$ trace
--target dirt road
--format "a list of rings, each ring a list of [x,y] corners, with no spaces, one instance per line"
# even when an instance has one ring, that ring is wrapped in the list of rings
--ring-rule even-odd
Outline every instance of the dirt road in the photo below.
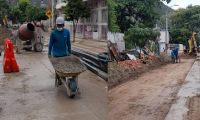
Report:
[[[193,59],[183,59],[181,63],[179,64],[169,64],[161,67],[161,68],[153,70],[143,74],[142,76],[135,80],[131,80],[118,86],[114,88],[109,91],[109,104],[108,108],[109,114],[109,120],[164,120],[172,105],[176,98],[177,93],[185,79],[185,78],[189,71],[194,61]]]
[[[80,75],[79,80],[80,90],[81,94],[72,99],[67,96],[65,88],[62,85],[59,89],[54,87],[54,71],[47,57],[47,53],[25,53],[17,56],[17,60],[20,66],[20,73],[3,74],[2,69],[0,72],[0,120],[105,120],[106,118],[107,96],[106,83],[98,77],[92,73],[88,71],[85,72]],[[0,61],[2,67],[2,55]]]

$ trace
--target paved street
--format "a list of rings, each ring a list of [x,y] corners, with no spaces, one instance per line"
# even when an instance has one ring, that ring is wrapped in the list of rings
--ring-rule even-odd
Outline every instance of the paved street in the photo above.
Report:
[[[4,74],[1,69],[0,76],[0,120],[105,120],[107,111],[107,94],[106,83],[100,78],[95,75],[89,71],[82,73],[79,78],[79,83],[81,94],[77,96],[73,99],[70,99],[67,95],[65,88],[62,85],[59,89],[54,87],[54,71],[50,62],[47,57],[47,52],[41,53],[26,53],[15,56],[20,67],[20,72],[16,73]],[[2,55],[0,59],[1,68],[2,68]]]

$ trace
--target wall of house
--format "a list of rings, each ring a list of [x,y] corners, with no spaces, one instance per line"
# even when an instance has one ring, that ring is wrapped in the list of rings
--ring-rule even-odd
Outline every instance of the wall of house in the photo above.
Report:
[[[83,19],[79,20],[79,22],[77,26],[77,30],[76,37],[79,38],[87,39],[100,40],[107,40],[107,34],[108,30],[107,25],[108,27],[107,21],[108,17],[107,12],[106,0],[88,0],[87,3],[91,8],[91,16],[88,18],[87,19]],[[73,29],[73,27],[71,22],[67,22],[66,25],[66,27],[70,28],[71,32]]]
[[[168,35],[169,37],[169,32],[167,32],[167,36],[166,35],[166,31],[162,30],[164,31],[160,31],[160,37],[159,44],[160,52],[164,52],[164,51],[166,48],[166,44],[169,44],[169,39]],[[166,37],[167,37],[167,41],[166,42]]]
[[[87,2],[88,6],[90,6],[91,11],[91,15],[89,18],[85,19],[80,19],[77,25],[76,36],[76,38],[86,39],[101,40],[107,40],[108,26],[108,22],[107,24],[108,18],[107,9],[106,0],[87,0],[84,2]],[[72,22],[65,21],[65,27],[69,29],[71,32],[71,36],[73,36],[72,32],[73,30],[73,26]],[[58,9],[60,10],[56,10],[56,12],[58,15],[59,16],[63,16],[62,11],[62,9]],[[57,4],[59,4],[63,2],[65,0],[57,0]]]

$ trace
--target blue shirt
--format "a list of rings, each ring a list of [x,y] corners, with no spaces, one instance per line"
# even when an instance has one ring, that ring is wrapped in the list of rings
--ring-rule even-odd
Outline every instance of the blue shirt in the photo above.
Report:
[[[71,47],[70,34],[69,30],[68,30],[64,28],[62,31],[54,30],[51,34],[50,38],[49,45],[48,55],[50,55],[54,57],[60,57],[67,56],[71,54]]]
[[[176,48],[172,50],[171,53],[171,57],[176,58],[174,57],[178,57],[178,50],[180,49]]]

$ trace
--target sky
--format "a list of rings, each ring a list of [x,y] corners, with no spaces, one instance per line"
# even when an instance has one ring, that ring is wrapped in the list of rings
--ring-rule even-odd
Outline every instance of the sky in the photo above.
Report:
[[[172,9],[185,8],[189,5],[192,5],[190,4],[195,5],[200,5],[200,0],[171,0],[171,2],[167,5],[171,7],[172,5],[173,7],[172,8]],[[177,6],[173,6],[174,5],[179,5]]]

